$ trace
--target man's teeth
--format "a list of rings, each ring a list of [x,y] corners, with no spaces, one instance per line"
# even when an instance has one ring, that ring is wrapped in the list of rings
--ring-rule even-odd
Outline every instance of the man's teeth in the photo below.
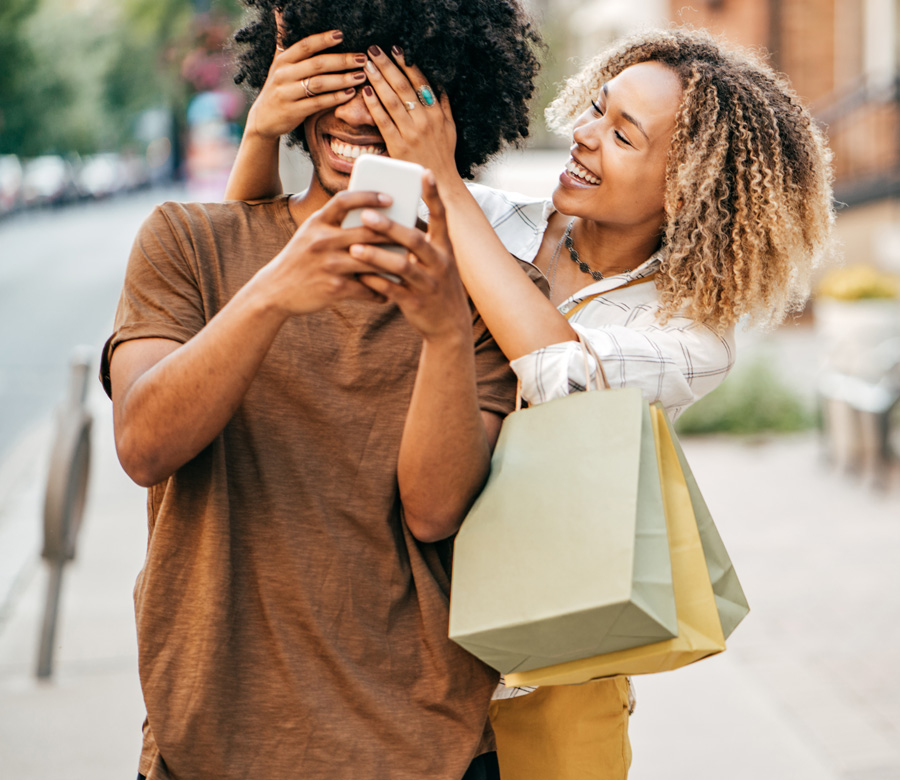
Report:
[[[364,154],[385,154],[385,147],[378,145],[355,145],[347,143],[331,138],[330,143],[331,149],[337,156],[349,159],[355,159]]]
[[[600,184],[600,179],[578,164],[574,159],[570,159],[566,164],[565,169],[568,173],[591,184],[595,185]]]

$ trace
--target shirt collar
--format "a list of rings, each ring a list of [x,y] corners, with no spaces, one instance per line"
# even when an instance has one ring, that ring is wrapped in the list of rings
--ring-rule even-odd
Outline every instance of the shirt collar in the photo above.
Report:
[[[613,276],[605,277],[577,291],[559,306],[560,311],[564,313],[570,308],[586,298],[592,296],[609,292],[634,282],[651,276],[658,271],[664,251],[662,247],[645,261],[635,268]]]

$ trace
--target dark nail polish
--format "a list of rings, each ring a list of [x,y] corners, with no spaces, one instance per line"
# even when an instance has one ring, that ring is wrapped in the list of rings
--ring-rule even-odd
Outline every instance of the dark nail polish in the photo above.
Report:
[[[344,90],[344,94],[347,95],[352,96],[356,94],[356,88],[349,88]]]
[[[369,47],[368,51],[371,56],[381,56],[382,52],[378,46],[374,45]]]
[[[367,58],[365,54],[357,54],[354,58],[355,62],[365,65]]]
[[[364,92],[366,96],[370,97],[374,95],[374,91],[371,86],[366,85],[363,89],[363,93]]]
[[[394,45],[391,50],[392,54],[396,57],[403,56],[403,50],[398,46]]]
[[[334,31],[332,34],[333,39],[337,41],[339,41],[343,40],[344,36],[342,32],[340,31]]]

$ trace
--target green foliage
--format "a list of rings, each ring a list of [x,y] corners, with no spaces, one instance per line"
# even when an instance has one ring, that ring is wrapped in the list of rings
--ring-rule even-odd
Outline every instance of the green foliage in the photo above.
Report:
[[[536,83],[536,92],[531,105],[532,120],[529,133],[530,145],[540,147],[564,146],[565,142],[547,128],[544,121],[544,112],[547,106],[557,94],[568,73],[565,68],[572,66],[565,55],[568,44],[566,36],[567,18],[557,19],[548,14],[545,18],[539,19],[537,24],[547,49],[540,53],[541,67]]]
[[[88,18],[86,14],[73,10],[64,10],[56,1],[46,0],[39,7],[29,26],[31,36],[38,54],[38,61],[29,79],[39,88],[41,111],[36,114],[37,126],[32,137],[28,139],[22,152],[26,156],[49,152],[64,154],[93,152],[103,145],[105,118],[98,108],[99,84],[108,62],[108,40],[114,27],[115,18],[95,13]]]
[[[181,74],[182,61],[188,52],[198,47],[198,37],[204,34],[203,21],[210,18],[225,19],[233,27],[241,17],[240,0],[212,0],[210,17],[197,14],[211,5],[203,0],[121,0],[115,3],[73,3],[68,0],[1,0],[0,5],[0,48],[4,66],[0,70],[0,152],[29,157],[44,153],[84,153],[117,148],[130,144],[137,115],[146,108],[164,106],[182,113],[193,90]]]
[[[815,423],[814,413],[796,393],[782,383],[764,358],[759,358],[745,365],[737,367],[721,386],[686,410],[676,423],[676,429],[681,435],[719,433],[740,434],[797,432],[811,428]]]
[[[0,6],[0,50],[4,64],[0,71],[0,153],[35,154],[53,144],[51,125],[55,108],[68,104],[70,97],[68,89],[52,68],[47,67],[48,56],[41,49],[40,42],[32,32],[31,23],[38,6],[31,0],[5,0]]]

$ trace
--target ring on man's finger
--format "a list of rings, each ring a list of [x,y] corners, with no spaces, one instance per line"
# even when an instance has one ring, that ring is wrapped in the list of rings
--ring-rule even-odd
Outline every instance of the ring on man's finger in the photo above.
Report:
[[[433,93],[428,85],[421,85],[416,89],[420,104],[427,106],[432,106],[435,102],[435,98]]]
[[[301,79],[300,83],[304,88],[306,92],[306,97],[313,97],[319,94],[312,91],[309,86],[309,82],[311,77],[304,78],[306,79]]]
[[[407,110],[410,111],[414,110],[418,107],[418,103],[413,101],[405,101],[404,104]]]

